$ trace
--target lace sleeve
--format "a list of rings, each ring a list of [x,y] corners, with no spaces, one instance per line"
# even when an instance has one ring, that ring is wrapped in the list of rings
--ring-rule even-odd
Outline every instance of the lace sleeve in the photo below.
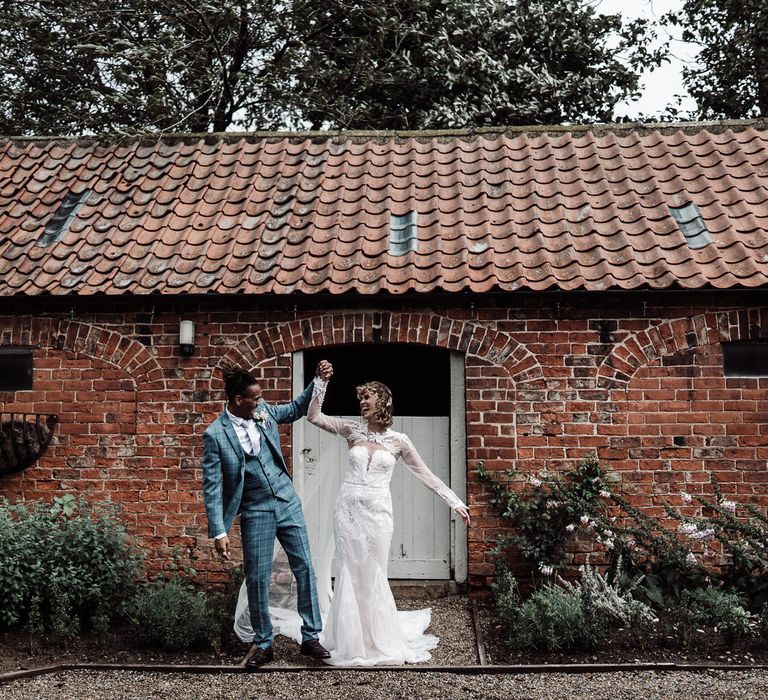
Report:
[[[328,382],[317,377],[315,377],[312,398],[308,409],[307,416],[308,421],[314,425],[328,432],[335,433],[347,439],[349,438],[351,427],[348,423],[341,419],[328,416],[321,412],[322,405],[328,384]]]
[[[429,470],[411,441],[405,434],[401,435],[400,451],[400,455],[410,471],[443,500],[454,510],[461,508],[466,508],[466,506],[450,488],[445,483]]]

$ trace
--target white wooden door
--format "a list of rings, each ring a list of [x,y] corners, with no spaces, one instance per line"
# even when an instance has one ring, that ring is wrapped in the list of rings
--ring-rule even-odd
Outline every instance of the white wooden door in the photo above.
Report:
[[[451,575],[451,512],[447,505],[416,478],[400,459],[396,466],[391,485],[393,505],[394,528],[387,576],[397,579],[449,579]],[[428,467],[449,486],[451,476],[450,459],[449,416],[439,417],[396,417],[393,429],[408,434]],[[294,435],[302,441],[299,452],[303,463],[302,473],[308,477],[318,459],[333,459],[342,477],[347,460],[347,442],[304,421],[303,429]],[[359,421],[359,415],[346,418]],[[312,528],[314,523],[308,522],[308,527]]]

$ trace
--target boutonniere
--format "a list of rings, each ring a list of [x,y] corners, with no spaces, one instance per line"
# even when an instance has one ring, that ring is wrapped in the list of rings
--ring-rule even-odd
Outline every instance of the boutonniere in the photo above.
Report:
[[[253,418],[257,423],[263,427],[268,423],[269,416],[265,410],[261,408],[261,410],[253,414]]]

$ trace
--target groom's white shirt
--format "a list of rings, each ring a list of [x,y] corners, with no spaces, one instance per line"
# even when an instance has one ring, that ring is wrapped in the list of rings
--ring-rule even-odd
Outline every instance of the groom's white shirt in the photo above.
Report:
[[[241,418],[229,412],[228,408],[224,408],[226,413],[233,425],[234,429],[242,448],[246,454],[253,456],[258,455],[260,448],[260,437],[253,420],[249,420]]]

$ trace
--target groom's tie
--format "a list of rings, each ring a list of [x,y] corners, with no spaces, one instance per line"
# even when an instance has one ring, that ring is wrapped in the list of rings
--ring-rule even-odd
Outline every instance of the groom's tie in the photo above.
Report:
[[[260,450],[260,438],[253,418],[244,421],[245,427],[251,443],[252,449],[252,455],[257,456]]]

